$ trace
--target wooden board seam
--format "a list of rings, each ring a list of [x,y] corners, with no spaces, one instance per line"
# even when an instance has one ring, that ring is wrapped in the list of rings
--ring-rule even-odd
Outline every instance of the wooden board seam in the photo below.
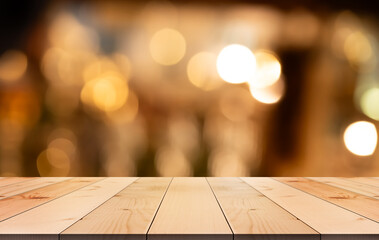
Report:
[[[212,192],[212,193],[216,200],[218,205],[219,206],[222,213],[232,233],[232,239],[234,240],[234,235],[235,235],[231,226],[225,214],[224,210],[223,210],[221,205],[215,193],[208,180],[208,177],[205,178]]]
[[[147,230],[146,235],[146,240],[148,240],[148,234],[153,223],[159,210],[169,188],[174,178],[172,177],[166,189],[158,206],[155,212],[151,222]]]
[[[293,188],[310,195],[334,205],[347,211],[351,212],[369,220],[374,222],[379,223],[379,222],[373,219],[367,217],[359,213],[355,212],[351,210],[341,206],[329,201],[319,197],[316,195],[312,194],[290,185],[284,182],[282,182],[274,178],[271,178],[274,180],[284,184],[288,186]],[[318,182],[318,183],[322,184],[327,185],[327,184],[320,182]],[[312,181],[317,182],[311,179],[308,180]],[[359,193],[354,193],[353,191],[353,194],[357,194]],[[347,189],[346,191],[348,191]],[[361,195],[360,193],[359,195]]]
[[[317,233],[319,234],[320,238],[320,240],[321,240],[321,233],[298,217],[274,201],[268,196],[263,193],[249,184],[248,182],[244,181],[244,179],[240,177],[240,179],[244,182],[249,186],[258,192],[263,195],[276,205],[283,209],[283,210],[287,212],[294,217],[303,223],[307,226],[312,229]]]
[[[105,180],[107,178],[104,178],[99,180],[79,188],[73,191],[67,193],[63,195],[56,198],[54,198],[50,200],[39,205],[33,207],[24,211],[18,213],[14,215],[9,217],[2,220],[0,220],[0,222],[2,222],[10,219],[21,214],[31,210],[35,208],[39,207],[45,204],[60,198],[75,191],[79,190],[83,188],[91,185],[98,182]],[[62,181],[64,182],[70,180],[69,178],[68,180]],[[58,183],[53,183],[56,184]],[[33,191],[35,190],[30,190]],[[22,194],[24,194],[23,192]],[[13,195],[12,197],[14,197]]]
[[[130,183],[125,187],[123,188],[119,191],[113,195],[109,197],[109,198],[99,205],[90,211],[86,214],[84,215],[79,219],[70,225],[68,226],[64,229],[58,234],[58,240],[62,239],[61,238],[61,234],[81,219],[85,218],[88,214],[92,213],[93,211],[101,206],[113,197],[118,194],[133,183],[139,179],[140,178],[136,178],[135,180]],[[105,178],[101,180],[101,181],[106,179],[108,178]],[[98,182],[94,182],[96,183],[100,182],[100,181],[96,181]],[[92,185],[91,183],[90,185]],[[87,186],[89,186],[88,184]]]

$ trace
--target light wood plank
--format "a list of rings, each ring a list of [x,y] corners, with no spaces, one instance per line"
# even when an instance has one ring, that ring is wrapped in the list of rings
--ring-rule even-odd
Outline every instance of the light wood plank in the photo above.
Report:
[[[37,189],[29,191],[24,193],[0,200],[0,221],[2,221],[13,216],[45,203],[86,186],[95,182],[104,179],[102,178],[93,178],[76,178]]]
[[[317,231],[322,234],[322,239],[347,239],[348,234],[355,237],[354,239],[371,239],[379,238],[379,224],[375,222],[323,200],[270,178],[241,178],[247,183],[265,195]]]
[[[0,179],[0,187],[8,186],[9,185],[18,183],[32,180],[34,178],[28,177],[8,177]]]
[[[157,240],[163,240],[176,239],[174,240],[189,239],[194,240],[205,239],[232,240],[232,233],[224,216],[218,204],[208,183],[205,178],[174,178],[164,198],[151,227],[148,233],[148,239]]]
[[[43,177],[41,178],[36,178],[29,181],[22,182],[10,185],[0,188],[0,199],[2,199],[15,195],[35,189],[50,185],[56,183],[70,179],[71,178],[59,177]]]
[[[77,222],[62,233],[60,239],[63,240],[77,240],[82,239],[83,234],[89,235],[85,238],[89,240],[98,239],[102,239],[122,240],[120,239],[146,240],[146,235],[155,214],[169,185],[171,178],[140,178],[82,219]]]
[[[379,189],[379,180],[374,178],[358,177],[354,177],[352,178],[345,178],[345,179],[359,183],[366,184],[372,186],[378,187]]]
[[[288,185],[308,193],[332,203],[361,215],[377,222],[379,221],[379,201],[373,198],[362,195],[356,193],[332,186],[328,185],[318,182],[303,178],[295,177],[285,177],[281,178],[274,178]]]
[[[0,234],[21,234],[22,239],[28,239],[32,235],[44,236],[48,235],[50,239],[58,240],[58,234],[67,228],[123,189],[137,179],[135,178],[107,178],[102,180],[59,198],[6,220],[0,223]]]
[[[326,184],[344,189],[374,198],[379,200],[379,188],[372,186],[352,181],[346,180],[341,178],[333,177],[309,177],[307,178],[316,181],[321,182]]]
[[[305,239],[320,239],[319,234],[311,228],[282,208],[238,178],[207,178],[233,231],[235,240],[250,239],[262,239],[262,235],[266,237],[265,239],[281,239],[286,240]]]

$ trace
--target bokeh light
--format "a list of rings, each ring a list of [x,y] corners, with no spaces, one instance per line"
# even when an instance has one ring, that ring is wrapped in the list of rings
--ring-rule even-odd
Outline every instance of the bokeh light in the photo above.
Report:
[[[183,57],[186,51],[186,42],[182,34],[176,30],[168,28],[160,30],[154,34],[150,42],[150,52],[153,59],[158,63],[164,65],[173,65],[179,62]]]
[[[250,49],[245,46],[237,44],[231,44],[222,49],[217,58],[217,70],[221,78],[227,82],[234,84],[238,84],[251,81],[254,77],[256,68],[256,60],[254,55]]]
[[[97,107],[99,109],[106,112],[118,110],[120,108],[124,105],[128,96],[129,89],[125,81],[117,74],[109,73],[94,79],[86,83],[83,88],[81,92],[81,100],[86,104]]]
[[[281,74],[281,65],[279,61],[276,56],[269,52],[264,50],[262,50],[255,52],[255,54],[257,67],[255,75],[249,82],[249,85],[255,88],[263,88],[271,85],[278,81]]]
[[[70,170],[70,159],[65,152],[57,148],[49,148],[40,153],[38,157],[37,162],[37,166],[40,176],[45,177],[50,177],[54,176],[59,177],[63,177],[68,176],[68,174]]]
[[[379,121],[379,88],[375,87],[376,88],[370,88],[368,89],[362,94],[360,104],[362,110],[364,114],[373,119]]]
[[[370,41],[362,32],[357,31],[350,34],[347,38],[344,44],[344,51],[346,56],[348,60],[354,64],[358,65],[367,62],[372,57],[373,51]]]
[[[216,65],[217,57],[215,54],[208,52],[200,52],[193,56],[189,61],[187,67],[187,76],[191,83],[197,87],[207,91],[214,89],[221,85],[222,82],[217,73]]]
[[[283,79],[282,78],[274,84],[264,88],[256,88],[250,85],[250,92],[253,97],[258,101],[265,104],[272,104],[276,103],[281,100],[284,94],[285,90],[285,84]]]
[[[22,76],[25,72],[27,68],[28,63],[27,58],[25,54],[19,51],[15,50],[7,50],[0,58],[0,81],[7,82],[13,82],[17,80],[22,77]]]
[[[378,139],[377,131],[375,125],[369,122],[363,121],[359,121],[351,124],[347,127],[345,131],[343,136],[346,148],[351,152],[356,155],[361,156],[365,156],[372,155],[376,149],[377,143],[377,137]]]

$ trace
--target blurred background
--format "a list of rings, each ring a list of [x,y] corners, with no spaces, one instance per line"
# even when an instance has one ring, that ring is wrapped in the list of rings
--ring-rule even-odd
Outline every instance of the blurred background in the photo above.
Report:
[[[0,1],[0,175],[7,176],[379,176],[379,151],[377,145],[379,121],[379,14],[375,1],[319,1],[313,0],[215,1]]]

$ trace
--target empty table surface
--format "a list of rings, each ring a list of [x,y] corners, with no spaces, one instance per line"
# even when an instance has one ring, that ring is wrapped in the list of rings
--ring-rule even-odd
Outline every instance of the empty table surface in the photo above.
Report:
[[[131,239],[146,240],[179,240],[183,239],[194,240],[200,239],[225,240],[249,239],[256,240],[313,240],[325,239],[329,240],[358,239],[379,240],[379,178],[302,178],[298,177],[270,178],[259,177],[225,178],[148,178],[125,177],[99,178],[90,177],[82,178],[54,178],[0,178],[0,239],[21,240],[32,239],[77,240],[81,239],[112,240]]]

